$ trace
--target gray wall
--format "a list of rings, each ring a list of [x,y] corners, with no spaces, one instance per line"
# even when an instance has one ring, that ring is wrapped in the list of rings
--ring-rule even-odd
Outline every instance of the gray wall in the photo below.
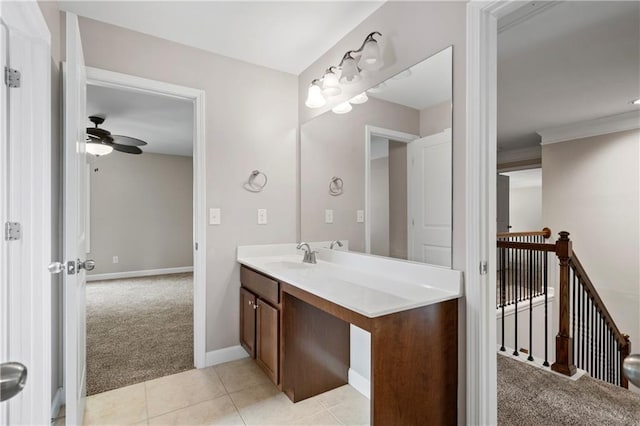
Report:
[[[52,108],[51,123],[52,129],[51,146],[51,186],[52,194],[51,199],[52,219],[52,260],[61,260],[62,247],[61,236],[61,150],[62,130],[61,126],[62,114],[62,97],[61,62],[64,56],[64,52],[61,35],[63,30],[62,15],[58,9],[56,2],[40,1],[38,3],[51,33],[51,98]],[[52,274],[51,278],[52,296],[51,318],[52,356],[52,367],[51,394],[53,399],[57,390],[63,384],[62,368],[62,287],[60,274]]]
[[[237,245],[288,242],[296,240],[296,168],[297,80],[293,75],[242,62],[194,48],[96,21],[80,18],[80,27],[86,63],[90,66],[204,90],[206,94],[206,155],[207,171],[206,206],[222,208],[222,225],[207,227],[207,330],[206,347],[207,351],[238,345],[238,305],[239,267],[235,260]],[[241,187],[253,169],[262,170],[269,176],[269,184],[261,194],[249,193]],[[268,208],[268,225],[257,225],[257,208]]]
[[[309,109],[304,104],[307,88],[312,79],[321,77],[327,66],[339,62],[344,52],[358,47],[369,32],[376,30],[381,32],[385,39],[384,56],[385,68],[362,84],[356,84],[353,88],[337,98],[335,102],[342,102],[373,85],[378,84],[400,71],[438,52],[449,45],[453,45],[453,194],[453,268],[460,270],[465,270],[465,196],[466,86],[466,2],[387,2],[372,14],[303,72],[298,78],[299,114],[300,122],[304,123],[330,109],[332,105],[317,109]],[[460,424],[465,424],[466,331],[465,302],[462,298],[459,304],[459,381],[458,420]]]
[[[389,156],[370,160],[371,186],[371,253],[376,255],[385,256],[390,256],[390,251],[389,245],[390,239],[389,230],[390,218],[389,199],[390,195],[389,176]]]
[[[446,129],[451,127],[452,123],[451,100],[446,101],[424,109],[420,113],[420,136],[424,137],[427,136],[442,132]]]
[[[541,230],[545,225],[542,221],[542,190],[541,186],[536,186],[532,187],[510,188],[509,193],[509,224],[511,227],[508,232],[519,232]]]
[[[349,249],[353,251],[364,252],[365,246],[364,223],[356,223],[356,211],[365,209],[365,126],[369,125],[414,134],[419,132],[419,111],[394,103],[371,98],[367,103],[355,106],[350,113],[341,115],[329,112],[301,126],[301,197],[301,238],[307,241],[349,240]],[[344,180],[344,193],[339,196],[331,196],[328,191],[329,182],[334,175]],[[334,222],[326,225],[324,215],[325,209],[334,209]]]
[[[407,143],[399,142],[389,140],[389,147],[389,246],[390,256],[396,258],[407,259],[408,255],[408,244],[407,179]]]
[[[193,157],[145,153],[140,156],[115,152],[97,158],[92,162],[90,177],[90,257],[96,261],[96,269],[89,274],[97,274],[192,266],[193,260]],[[113,263],[113,256],[118,256],[119,262]]]
[[[637,165],[640,154],[640,130],[632,130],[542,146],[542,223],[550,228],[557,239],[557,233],[564,230],[570,232],[574,250],[621,331],[630,335],[633,353],[640,344],[640,224],[640,170]]]

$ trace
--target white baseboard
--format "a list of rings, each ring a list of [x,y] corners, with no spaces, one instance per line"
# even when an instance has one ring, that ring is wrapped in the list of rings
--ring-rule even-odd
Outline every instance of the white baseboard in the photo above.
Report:
[[[51,413],[51,419],[54,419],[58,417],[58,413],[60,412],[60,408],[64,405],[64,391],[62,387],[58,388],[55,394],[52,402]]]
[[[208,367],[211,366],[241,359],[249,357],[247,353],[240,345],[238,345],[211,351],[206,353],[205,365]]]
[[[87,275],[86,277],[86,281],[90,281],[107,280],[127,278],[141,277],[159,275],[191,272],[195,271],[193,266],[188,266],[186,267],[180,267],[133,271],[110,273]]]
[[[370,381],[363,376],[358,373],[354,370],[350,368],[348,371],[348,383],[359,392],[367,398],[370,399],[370,392],[371,388],[370,385]]]

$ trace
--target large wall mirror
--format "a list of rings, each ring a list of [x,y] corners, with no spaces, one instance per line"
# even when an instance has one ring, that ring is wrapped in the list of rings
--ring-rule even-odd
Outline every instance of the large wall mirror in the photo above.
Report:
[[[449,47],[364,92],[368,101],[353,106],[350,112],[339,114],[329,111],[301,125],[301,238],[306,241],[348,240],[349,250],[451,267],[452,241],[452,47]]]

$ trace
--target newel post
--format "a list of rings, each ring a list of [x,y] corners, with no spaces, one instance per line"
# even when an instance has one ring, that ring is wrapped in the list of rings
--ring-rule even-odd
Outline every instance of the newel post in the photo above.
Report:
[[[570,291],[569,284],[570,270],[569,263],[572,253],[572,243],[569,238],[569,232],[563,231],[559,233],[560,237],[556,243],[556,254],[559,259],[560,270],[559,291],[559,306],[560,310],[559,321],[559,330],[556,339],[556,362],[550,366],[552,370],[565,375],[571,376],[576,373],[576,369],[573,358],[573,340],[570,334]]]
[[[620,386],[628,389],[628,380],[624,373],[623,368],[623,362],[626,357],[630,355],[631,349],[630,344],[629,335],[623,333],[623,337],[625,341],[625,345],[621,345],[620,356],[620,377],[621,379]]]

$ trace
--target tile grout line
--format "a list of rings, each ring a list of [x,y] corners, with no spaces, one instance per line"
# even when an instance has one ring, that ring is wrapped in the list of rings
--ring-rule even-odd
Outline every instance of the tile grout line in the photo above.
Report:
[[[345,425],[338,417],[327,408],[326,412],[327,411],[340,425]]]
[[[215,367],[216,366],[212,366],[213,369],[219,379],[225,390],[226,394],[234,407],[244,425],[246,426],[246,422],[240,411],[234,401],[224,382],[220,376],[220,375]]]

